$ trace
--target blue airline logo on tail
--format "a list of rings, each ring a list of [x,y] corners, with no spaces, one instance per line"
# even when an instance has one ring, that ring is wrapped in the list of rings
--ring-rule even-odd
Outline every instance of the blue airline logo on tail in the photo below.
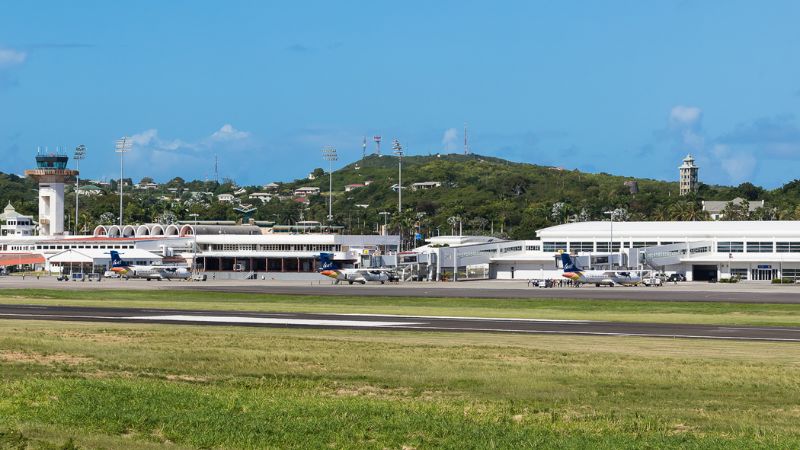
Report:
[[[320,271],[325,270],[337,270],[338,268],[333,261],[333,253],[320,253],[320,256],[319,256],[321,264],[319,269]]]
[[[561,255],[563,266],[564,272],[575,272],[579,273],[580,269],[574,263],[569,255],[564,251]]]
[[[113,250],[110,251],[112,267],[127,267],[129,263],[127,263],[121,259],[120,255],[117,251]]]

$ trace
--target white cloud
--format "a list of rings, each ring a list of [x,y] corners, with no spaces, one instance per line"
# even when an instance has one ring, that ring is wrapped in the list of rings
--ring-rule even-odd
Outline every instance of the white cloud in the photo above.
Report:
[[[701,150],[705,144],[705,138],[702,129],[702,111],[699,107],[678,105],[672,108],[669,116],[670,132],[681,146],[688,147],[689,150],[697,151]]]
[[[24,52],[6,48],[0,48],[0,68],[10,67],[24,63],[28,55]]]
[[[727,175],[732,183],[740,183],[749,180],[753,174],[758,161],[752,153],[740,151],[732,151],[728,146],[721,144],[716,144],[712,150],[713,157],[719,162],[720,166]]]
[[[445,151],[455,151],[458,147],[458,130],[454,128],[450,128],[445,131],[442,140],[442,144]]]
[[[670,122],[673,126],[686,127],[694,127],[695,125],[699,125],[702,117],[702,111],[699,107],[678,105],[673,107],[670,112]]]
[[[197,147],[196,145],[179,140],[181,139],[167,140],[161,139],[157,129],[149,129],[131,136],[130,139],[133,143],[134,147],[145,148],[149,148],[155,151],[162,151],[191,150]]]
[[[212,134],[210,138],[213,141],[228,141],[241,140],[250,137],[250,133],[248,132],[235,129],[231,124],[225,124],[217,131]]]
[[[153,140],[157,138],[158,132],[156,129],[149,129],[139,133],[135,134],[129,137],[133,145],[141,146],[148,146]]]
[[[237,151],[254,144],[248,140],[252,133],[235,129],[232,125],[227,124],[215,132],[200,139],[187,141],[179,139],[170,139],[162,137],[158,129],[152,128],[130,135],[133,146],[132,151],[126,155],[126,167],[130,168],[131,173],[134,177],[151,176],[160,179],[168,179],[176,175],[203,178],[207,178],[212,175],[213,159],[212,155],[218,151],[226,152]],[[176,171],[176,166],[181,169]]]

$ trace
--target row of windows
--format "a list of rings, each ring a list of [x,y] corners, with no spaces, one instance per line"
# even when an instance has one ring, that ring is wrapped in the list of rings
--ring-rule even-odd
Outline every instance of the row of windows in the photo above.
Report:
[[[748,275],[748,269],[746,268],[731,268],[730,271],[732,277],[734,277],[742,279],[747,279]]]
[[[602,252],[607,252],[609,248],[609,242],[601,242],[581,241],[569,242],[569,248],[566,242],[543,242],[543,251],[548,252],[555,252],[559,250],[574,252],[591,252],[595,251]],[[640,248],[660,245],[658,241],[645,241],[623,242],[616,241],[612,243],[614,251],[618,251],[622,248]],[[661,245],[673,244],[676,242],[662,242]]]
[[[522,246],[514,246],[510,247],[505,247],[500,250],[501,253],[505,253],[512,252],[522,251]]]
[[[776,252],[783,253],[800,253],[800,242],[782,242],[778,241],[780,242],[776,242]]]
[[[791,278],[796,280],[796,279],[800,278],[800,269],[788,269],[784,268],[781,274],[783,278]],[[732,271],[733,273],[733,268]]]
[[[776,242],[766,241],[721,241],[716,244],[718,253],[771,253],[775,252],[782,253],[800,253],[800,241],[780,241]],[[565,251],[576,252],[609,252],[609,242],[571,241],[568,247],[566,242],[543,242],[543,252]],[[622,248],[638,248],[676,244],[681,242],[636,241],[632,242],[615,242],[613,244],[613,251],[618,251]],[[710,248],[703,247],[702,249],[693,249],[691,253],[699,253],[711,252]]]
[[[456,254],[460,258],[466,258],[476,256],[483,254],[492,253],[496,253],[496,249],[492,248],[485,248],[485,249],[469,251],[463,251],[465,252],[460,251]],[[521,247],[518,248],[521,250]]]
[[[717,251],[721,253],[744,253],[746,249],[746,253],[770,253],[774,252],[783,253],[800,253],[800,242],[783,241],[779,241],[775,243],[764,241],[747,242],[739,241],[721,241],[717,243]]]
[[[287,244],[207,244],[199,246],[204,250],[211,251],[302,251],[325,252],[334,252],[341,251],[341,245],[305,244],[299,244],[295,245]]]
[[[92,245],[88,245],[85,244],[81,245],[37,245],[35,249],[42,250],[57,250],[80,249],[133,249],[134,245]]]

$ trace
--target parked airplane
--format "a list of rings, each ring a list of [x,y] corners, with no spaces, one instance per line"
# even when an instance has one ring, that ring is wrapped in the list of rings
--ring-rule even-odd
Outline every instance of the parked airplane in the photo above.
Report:
[[[383,284],[387,281],[396,281],[397,279],[392,269],[380,268],[350,269],[346,269],[338,268],[332,259],[333,254],[325,253],[321,253],[320,258],[321,266],[318,272],[322,275],[334,279],[336,284],[342,281],[346,281],[350,284],[356,283],[365,284],[369,281],[378,282]]]
[[[599,287],[601,285],[608,285],[612,287],[616,285],[634,285],[641,282],[641,276],[631,272],[625,271],[581,271],[566,252],[562,252],[561,256],[564,272],[561,276],[573,280],[578,287],[582,284],[594,284]]]
[[[186,266],[170,265],[152,265],[146,266],[136,265],[132,265],[121,259],[120,254],[114,250],[110,250],[112,266],[110,270],[125,278],[143,278],[149,281],[150,279],[160,280],[165,279],[169,280],[174,279],[187,279],[192,275]]]

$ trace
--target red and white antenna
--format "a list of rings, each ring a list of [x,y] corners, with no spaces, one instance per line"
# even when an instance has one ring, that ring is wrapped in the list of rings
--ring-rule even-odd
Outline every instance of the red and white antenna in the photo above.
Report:
[[[373,139],[376,144],[376,154],[380,156],[381,156],[380,144],[381,142],[381,136],[374,136]]]

